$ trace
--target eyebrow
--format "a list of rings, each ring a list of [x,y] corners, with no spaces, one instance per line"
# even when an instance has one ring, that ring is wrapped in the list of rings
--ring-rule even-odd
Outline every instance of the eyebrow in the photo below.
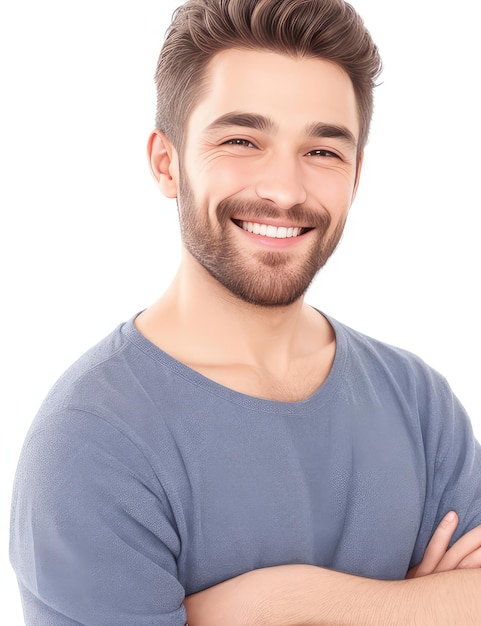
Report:
[[[229,127],[236,126],[254,129],[263,132],[277,132],[279,126],[270,118],[260,114],[245,113],[233,111],[220,116],[205,128],[207,132]],[[356,148],[357,144],[356,138],[350,130],[345,126],[319,122],[306,125],[306,135],[310,138],[333,138],[340,139],[351,147]]]
[[[232,126],[237,126],[249,128],[265,132],[271,132],[277,130],[276,124],[269,118],[259,114],[255,114],[235,112],[231,112],[221,116],[212,122],[205,130],[210,131]]]
[[[323,123],[313,123],[306,128],[308,137],[319,138],[334,138],[342,140],[350,146],[354,148],[358,145],[355,137],[351,131],[347,127],[343,126]]]

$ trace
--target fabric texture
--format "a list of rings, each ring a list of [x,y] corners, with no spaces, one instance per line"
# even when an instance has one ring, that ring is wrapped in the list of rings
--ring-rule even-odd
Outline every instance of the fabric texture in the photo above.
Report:
[[[12,507],[11,560],[18,577],[27,626],[184,626],[183,597],[255,568],[292,563],[306,563],[380,579],[400,579],[420,559],[437,524],[450,509],[456,510],[461,520],[454,539],[481,523],[481,451],[464,410],[443,378],[414,355],[371,339],[328,317],[336,335],[336,355],[330,375],[318,391],[304,401],[289,403],[255,398],[228,389],[190,369],[155,347],[135,329],[133,319],[122,325],[73,365],[50,391],[27,436],[17,470]]]

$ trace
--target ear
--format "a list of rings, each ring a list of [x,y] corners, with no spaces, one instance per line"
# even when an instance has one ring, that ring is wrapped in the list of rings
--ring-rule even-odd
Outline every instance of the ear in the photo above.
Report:
[[[177,152],[171,142],[162,131],[155,129],[148,139],[147,150],[151,172],[159,188],[164,195],[169,198],[177,198],[179,176],[178,157]]]
[[[364,157],[364,151],[362,151],[359,156],[358,159],[356,170],[356,177],[352,195],[351,204],[354,202],[357,192],[360,180],[361,173]]]

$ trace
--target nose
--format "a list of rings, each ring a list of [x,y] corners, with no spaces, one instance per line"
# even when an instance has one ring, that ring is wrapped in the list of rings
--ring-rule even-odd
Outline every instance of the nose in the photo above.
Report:
[[[307,199],[307,195],[302,176],[301,168],[296,157],[282,153],[272,154],[268,158],[259,165],[260,169],[256,185],[256,193],[259,198],[274,203],[278,208],[287,210],[298,204],[304,203]]]

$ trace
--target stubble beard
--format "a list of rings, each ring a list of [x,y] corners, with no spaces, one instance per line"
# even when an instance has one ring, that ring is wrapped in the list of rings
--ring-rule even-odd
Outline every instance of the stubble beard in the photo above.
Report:
[[[331,216],[325,211],[314,211],[298,204],[282,214],[271,205],[260,202],[250,202],[228,199],[219,203],[216,210],[217,221],[214,226],[209,220],[207,213],[197,210],[191,187],[182,175],[178,206],[182,240],[186,249],[208,273],[233,295],[242,301],[260,307],[287,307],[302,298],[318,272],[325,264],[336,248],[342,236],[345,220],[339,222],[328,238],[327,233],[331,223]],[[307,224],[315,230],[308,236],[313,239],[309,251],[303,254],[297,251],[259,251],[253,254],[241,249],[235,241],[231,231],[233,216],[248,216],[251,221],[268,222],[269,218],[286,217],[295,224]]]

